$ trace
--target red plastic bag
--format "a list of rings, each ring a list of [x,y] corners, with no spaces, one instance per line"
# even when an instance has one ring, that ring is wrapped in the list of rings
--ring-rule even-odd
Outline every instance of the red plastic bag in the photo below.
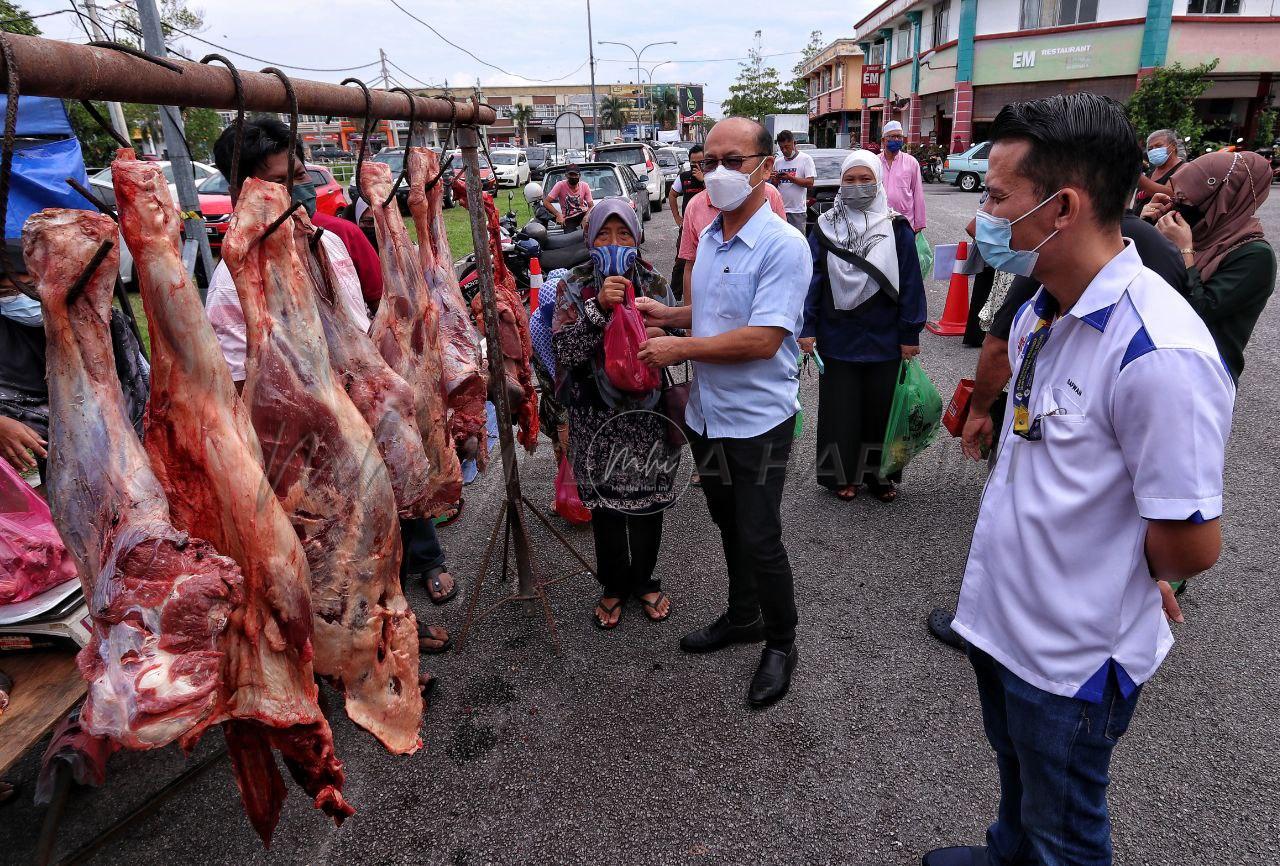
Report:
[[[604,343],[605,372],[609,380],[618,390],[628,393],[646,393],[659,388],[661,384],[660,371],[644,364],[638,357],[639,348],[647,339],[646,328],[635,304],[634,286],[628,280],[624,303],[614,308],[610,319],[605,328]]]
[[[576,480],[568,456],[564,455],[561,459],[555,482],[555,512],[572,525],[583,525],[590,522],[591,514],[581,501]]]
[[[10,604],[23,601],[76,577],[77,570],[54,525],[47,505],[6,460],[0,458],[0,604]]]

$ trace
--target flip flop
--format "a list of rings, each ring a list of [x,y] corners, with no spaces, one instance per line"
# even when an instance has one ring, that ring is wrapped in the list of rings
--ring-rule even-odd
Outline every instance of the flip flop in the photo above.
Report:
[[[433,627],[419,623],[417,629],[420,652],[426,654],[442,654],[448,651],[452,646],[452,637],[442,628],[438,629],[444,632],[444,642],[438,645],[432,643],[440,638],[430,632]]]
[[[423,574],[423,579],[427,587],[430,600],[437,605],[442,605],[453,599],[458,593],[458,584],[455,578],[451,591],[443,595],[443,584],[440,576],[448,571],[443,567],[437,567]]]
[[[670,614],[670,606],[665,614],[657,614],[658,607],[664,599],[670,599],[666,593],[659,591],[658,596],[653,602],[647,601],[642,597],[638,597],[646,617],[652,622],[661,622],[668,618]]]
[[[625,600],[620,598],[609,596],[602,596],[596,608],[602,609],[609,615],[619,611],[619,617],[611,624],[605,624],[593,610],[592,614],[592,619],[598,629],[603,630],[611,630],[621,623],[621,616],[620,611],[624,604]],[[607,601],[614,601],[613,605],[607,604]]]
[[[463,513],[465,504],[464,500],[461,499],[449,506],[453,509],[452,513],[448,513],[432,519],[434,524],[437,528],[446,527],[461,517]]]
[[[835,496],[842,501],[847,502],[851,502],[858,497],[859,489],[858,485],[853,485],[851,491],[846,493],[843,489],[835,490]]]

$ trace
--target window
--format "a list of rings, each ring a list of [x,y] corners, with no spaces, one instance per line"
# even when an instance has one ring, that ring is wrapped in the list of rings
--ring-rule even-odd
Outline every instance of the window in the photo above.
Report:
[[[933,7],[932,18],[932,34],[930,47],[935,47],[948,41],[950,0],[944,0]]]
[[[1238,14],[1240,10],[1240,0],[1189,0],[1187,12],[1191,14]]]
[[[1059,10],[1057,21],[1058,26],[1095,22],[1097,17],[1098,0],[1059,0]]]
[[[1098,0],[1021,0],[1020,29],[1025,30],[1095,22],[1097,18]],[[1204,2],[1213,2],[1213,0],[1204,0]]]
[[[322,170],[314,169],[308,169],[307,174],[310,182],[319,187],[327,186],[331,181]]]
[[[912,27],[909,22],[900,25],[896,33],[896,40],[893,57],[895,62],[901,61],[908,58],[912,55],[911,44],[911,35]]]
[[[834,85],[837,89],[841,86],[842,80],[842,76],[843,62],[839,62],[835,67],[835,78]]]
[[[867,61],[867,65],[880,65],[884,63],[885,45],[883,41],[872,43],[870,54]]]

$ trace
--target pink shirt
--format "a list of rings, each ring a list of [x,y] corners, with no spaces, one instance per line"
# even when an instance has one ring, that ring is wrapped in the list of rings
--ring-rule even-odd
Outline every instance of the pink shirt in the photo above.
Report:
[[[586,212],[594,203],[589,185],[584,181],[580,180],[576,188],[571,187],[566,180],[561,180],[552,188],[551,193],[545,197],[550,202],[555,202],[559,203],[563,216],[567,218]]]
[[[702,191],[692,198],[684,210],[678,258],[685,261],[694,262],[701,233],[719,215],[719,210],[712,206],[706,192]],[[785,220],[786,212],[782,196],[776,187],[765,182],[764,187],[768,201],[774,213]]]
[[[920,167],[918,162],[911,154],[901,151],[890,164],[883,151],[879,156],[882,168],[882,181],[890,208],[906,217],[914,230],[918,232],[926,227],[925,205]]]

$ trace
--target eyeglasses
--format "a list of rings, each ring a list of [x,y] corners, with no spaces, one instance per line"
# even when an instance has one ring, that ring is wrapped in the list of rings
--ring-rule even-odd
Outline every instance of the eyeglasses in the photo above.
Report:
[[[730,156],[722,159],[712,158],[707,158],[691,163],[701,168],[706,173],[714,171],[721,165],[733,171],[740,170],[745,161],[752,158],[772,156],[772,153],[757,153],[744,156]]]

